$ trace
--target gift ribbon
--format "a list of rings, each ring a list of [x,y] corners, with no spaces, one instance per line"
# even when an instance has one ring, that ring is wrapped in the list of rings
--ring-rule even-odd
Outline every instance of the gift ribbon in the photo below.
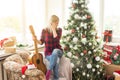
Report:
[[[106,35],[106,44],[108,41],[108,37],[113,35],[110,33],[108,32],[110,31],[106,31],[102,34],[104,34],[105,37]]]
[[[1,40],[0,43],[1,48],[2,47],[4,42],[5,41],[9,39],[7,38],[5,38]]]

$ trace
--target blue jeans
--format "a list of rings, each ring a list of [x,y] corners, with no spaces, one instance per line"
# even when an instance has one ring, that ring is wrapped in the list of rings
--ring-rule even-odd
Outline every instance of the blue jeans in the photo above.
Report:
[[[54,80],[58,80],[59,78],[58,68],[59,66],[59,61],[63,54],[62,50],[58,49],[54,49],[51,55],[50,56],[46,56],[46,59],[50,62],[49,69],[49,70],[53,70],[53,74],[54,72],[53,77]]]

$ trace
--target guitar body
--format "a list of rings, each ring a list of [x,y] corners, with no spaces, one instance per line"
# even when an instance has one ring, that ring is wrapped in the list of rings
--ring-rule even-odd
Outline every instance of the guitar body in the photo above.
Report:
[[[32,25],[29,26],[29,27],[33,37],[35,38],[34,42],[35,48],[35,53],[31,55],[30,55],[29,59],[29,63],[33,63],[37,68],[37,69],[41,70],[45,75],[47,71],[47,70],[46,66],[43,61],[43,55],[40,53],[38,53],[37,43],[37,39],[35,35],[34,30]]]
[[[45,72],[46,74],[47,70],[46,66],[43,62],[43,55],[41,53],[35,54],[34,54],[31,59],[32,63],[37,67],[37,69],[41,70],[44,74]]]

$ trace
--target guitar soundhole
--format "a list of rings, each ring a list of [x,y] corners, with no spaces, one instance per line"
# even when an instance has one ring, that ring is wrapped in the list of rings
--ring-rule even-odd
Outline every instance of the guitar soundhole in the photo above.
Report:
[[[36,63],[39,64],[40,62],[39,58],[38,60],[37,58]]]

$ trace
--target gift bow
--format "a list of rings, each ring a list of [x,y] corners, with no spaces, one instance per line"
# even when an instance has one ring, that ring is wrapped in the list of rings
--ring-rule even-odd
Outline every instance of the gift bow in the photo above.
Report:
[[[106,31],[102,34],[104,34],[105,37],[106,35],[106,44],[108,41],[108,37],[113,35],[110,33],[108,32],[110,31]]]
[[[4,41],[8,40],[8,38],[7,38],[3,38],[5,39],[0,40],[0,45],[2,48]]]

